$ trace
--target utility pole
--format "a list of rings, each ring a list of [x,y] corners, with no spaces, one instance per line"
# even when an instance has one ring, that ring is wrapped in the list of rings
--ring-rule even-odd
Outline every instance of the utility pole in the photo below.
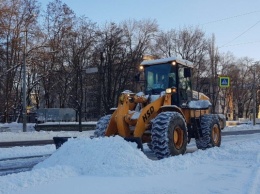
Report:
[[[26,132],[27,128],[27,118],[26,101],[26,89],[27,91],[26,86],[26,63],[27,47],[26,49],[27,45],[27,28],[24,32],[24,44],[23,61],[23,80],[22,78],[23,82],[23,109],[22,113],[23,117],[23,132]]]
[[[253,69],[253,125],[256,125],[256,86],[255,84],[256,80],[255,76],[256,70],[256,64],[254,64]]]
[[[23,132],[26,132],[27,128],[27,109],[26,96],[27,92],[26,83],[26,66],[27,48],[27,41],[28,25],[33,22],[33,17],[34,19],[36,15],[32,13],[31,13],[29,17],[25,20],[24,38],[24,44],[23,61],[23,73],[22,77],[23,81],[23,109],[22,113],[23,117]]]

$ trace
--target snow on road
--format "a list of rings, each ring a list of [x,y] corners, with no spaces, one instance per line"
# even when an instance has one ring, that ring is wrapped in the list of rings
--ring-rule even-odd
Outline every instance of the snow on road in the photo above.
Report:
[[[260,193],[260,134],[232,136],[222,136],[222,146],[205,150],[200,150],[182,155],[154,161],[147,158],[144,153],[137,149],[135,144],[127,142],[119,137],[109,137],[97,139],[93,139],[87,138],[87,133],[81,137],[76,139],[72,139],[66,143],[58,150],[51,146],[38,146],[33,152],[41,151],[44,152],[53,152],[52,156],[34,167],[32,171],[9,175],[0,177],[0,194],[12,193],[21,194],[41,194],[52,193],[59,194],[84,193],[99,194],[108,193],[119,194],[123,193],[130,194],[151,194],[198,193],[202,194],[206,193],[255,194]],[[0,159],[4,155],[1,153],[8,152],[22,152],[23,149],[30,152],[30,148],[4,148],[0,149]],[[223,130],[244,130],[257,129],[250,125],[229,128]],[[189,146],[195,146],[193,141]]]

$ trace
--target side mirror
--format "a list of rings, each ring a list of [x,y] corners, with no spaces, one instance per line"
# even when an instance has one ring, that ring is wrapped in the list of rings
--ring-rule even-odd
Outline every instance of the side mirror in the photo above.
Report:
[[[191,77],[191,68],[184,68],[184,76],[185,78],[190,77]]]
[[[136,82],[139,82],[140,80],[140,73],[136,74],[134,77]]]

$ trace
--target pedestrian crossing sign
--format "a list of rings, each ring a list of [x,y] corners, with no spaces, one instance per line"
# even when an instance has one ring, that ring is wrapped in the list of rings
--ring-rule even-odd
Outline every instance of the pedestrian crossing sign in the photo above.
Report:
[[[230,85],[230,78],[228,77],[219,77],[219,86],[222,87],[229,87]]]

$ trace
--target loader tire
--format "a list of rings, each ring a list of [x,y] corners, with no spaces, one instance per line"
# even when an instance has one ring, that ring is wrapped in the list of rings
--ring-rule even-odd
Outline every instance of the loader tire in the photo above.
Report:
[[[218,116],[217,115],[209,114],[207,115],[203,115],[201,118],[201,123],[202,137],[195,138],[197,148],[200,149],[205,149],[217,146],[219,147],[221,143],[221,131],[219,123]]]
[[[183,154],[186,152],[187,140],[187,127],[185,121],[183,117],[180,113],[176,112],[161,112],[152,122],[151,136],[152,140],[151,142],[152,146],[152,149],[158,159],[166,158],[170,156],[174,156],[176,155]]]
[[[152,151],[153,151],[153,148],[151,143],[147,143],[148,148]]]
[[[97,123],[96,126],[94,134],[95,137],[103,137],[105,134],[105,132],[108,126],[111,116],[112,115],[106,115],[102,117],[101,117]]]

